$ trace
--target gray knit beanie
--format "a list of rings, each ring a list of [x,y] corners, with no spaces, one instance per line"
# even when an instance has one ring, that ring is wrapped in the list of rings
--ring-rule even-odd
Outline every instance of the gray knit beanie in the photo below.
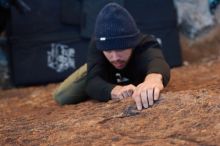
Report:
[[[110,3],[105,6],[102,9],[99,13],[96,20],[95,29],[95,33],[96,45],[97,49],[102,51],[115,50],[131,48],[135,48],[137,45],[140,39],[140,32],[133,18],[127,10],[118,4],[116,3]]]

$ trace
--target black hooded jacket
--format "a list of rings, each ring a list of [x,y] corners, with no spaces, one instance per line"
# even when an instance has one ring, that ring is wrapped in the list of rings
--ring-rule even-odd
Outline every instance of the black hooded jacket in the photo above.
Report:
[[[111,63],[107,60],[102,52],[96,49],[94,40],[92,42],[88,52],[88,61],[87,59],[88,66],[88,70],[86,90],[88,96],[94,99],[101,101],[107,101],[111,99],[111,92],[113,88],[117,85],[125,85],[132,84],[136,86],[144,81],[147,74],[152,73],[160,73],[163,78],[163,84],[165,87],[168,83],[170,78],[170,70],[169,66],[165,60],[161,51],[160,46],[156,39],[152,36],[148,35],[143,35],[137,47],[133,50],[131,58],[126,66],[123,70],[119,70],[115,69]]]

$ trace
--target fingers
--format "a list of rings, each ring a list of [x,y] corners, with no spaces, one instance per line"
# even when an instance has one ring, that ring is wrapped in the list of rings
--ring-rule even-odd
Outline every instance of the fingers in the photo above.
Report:
[[[124,98],[131,97],[135,89],[135,86],[133,85],[130,85],[123,87],[121,91],[121,95],[122,94]]]
[[[129,90],[128,93],[129,97],[131,97],[134,91],[133,90]]]
[[[143,106],[145,108],[151,107],[149,106],[153,106],[155,100],[159,100],[160,89],[158,88],[146,88],[148,89],[143,88],[143,89],[136,90],[133,94],[132,96],[136,104],[138,110],[142,110]]]
[[[118,95],[118,98],[121,100],[124,98],[122,94]]]
[[[122,92],[123,99],[124,98],[125,98],[129,97],[129,93],[126,91]]]
[[[119,100],[129,97],[131,97],[136,87],[134,85],[130,84],[131,85],[123,86],[117,86],[112,89],[111,94],[111,98],[114,99],[119,99]]]
[[[154,102],[154,97],[153,92],[154,94],[153,89],[154,88],[151,88],[147,90],[148,95],[147,93],[148,97],[147,95],[148,99],[149,105],[152,106]]]
[[[126,90],[122,92],[122,94],[124,98],[131,97],[133,93],[133,90]]]
[[[142,110],[142,104],[140,96],[137,96],[132,99],[134,99],[138,110]]]
[[[159,88],[155,88],[154,91],[154,99],[155,101],[159,100],[160,93],[160,89]]]
[[[148,103],[148,99],[147,92],[146,91],[142,91],[141,94],[141,100],[144,107],[144,108],[148,108],[149,107]]]

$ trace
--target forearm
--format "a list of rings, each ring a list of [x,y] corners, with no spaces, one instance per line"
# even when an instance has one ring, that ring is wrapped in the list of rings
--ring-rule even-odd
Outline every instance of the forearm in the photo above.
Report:
[[[165,60],[163,55],[161,49],[157,48],[149,48],[142,52],[140,57],[139,62],[142,62],[141,67],[141,71],[147,74],[156,73],[158,73],[162,75],[163,84],[165,87],[168,83],[170,78],[170,68],[168,64]]]
[[[96,77],[88,81],[87,82],[86,93],[92,98],[96,100],[104,102],[110,100],[111,98],[111,93],[112,89],[116,86],[113,84],[111,84],[103,80],[99,77]]]
[[[161,76],[163,85],[166,86],[168,83],[170,79],[170,68],[168,64],[162,59],[158,59],[160,58],[156,59],[150,62],[148,68],[147,75],[152,74],[160,74]]]

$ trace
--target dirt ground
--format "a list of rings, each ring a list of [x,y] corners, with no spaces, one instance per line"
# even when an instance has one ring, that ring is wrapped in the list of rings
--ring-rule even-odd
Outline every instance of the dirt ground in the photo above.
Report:
[[[176,145],[183,146],[187,145],[194,146],[215,146],[220,145],[220,54],[220,29],[216,28],[208,37],[201,38],[192,42],[181,36],[181,41],[183,49],[184,66],[172,69],[171,74],[171,80],[168,86],[161,95],[161,100],[152,107],[141,112],[136,110],[134,103],[131,99],[120,101],[110,101],[106,103],[101,103],[91,100],[76,105],[60,106],[56,104],[52,98],[53,92],[59,84],[52,84],[44,86],[21,88],[6,90],[0,90],[0,145],[86,145],[144,145],[148,146],[157,145],[161,145],[165,146]]]

